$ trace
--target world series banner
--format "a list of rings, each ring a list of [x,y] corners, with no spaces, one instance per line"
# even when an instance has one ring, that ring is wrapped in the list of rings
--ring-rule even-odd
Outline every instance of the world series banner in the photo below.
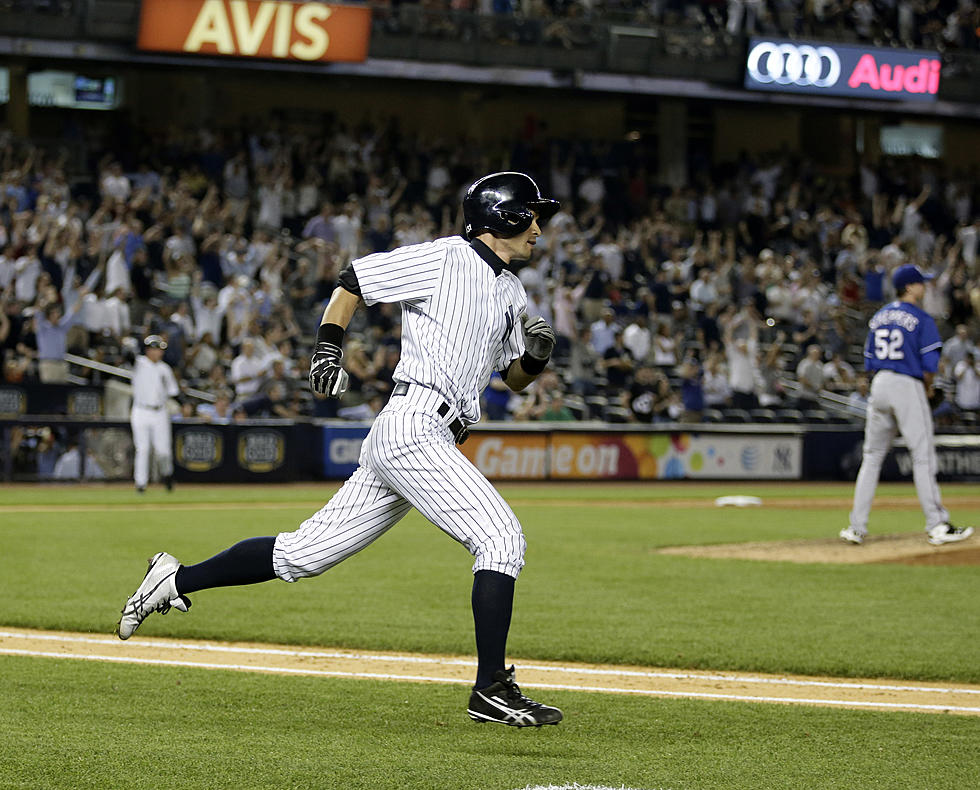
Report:
[[[278,423],[224,424],[219,425],[188,421],[174,423],[173,431],[175,475],[179,481],[220,482],[275,482],[293,480],[308,464],[304,454],[311,442],[303,434],[314,429],[301,424]]]

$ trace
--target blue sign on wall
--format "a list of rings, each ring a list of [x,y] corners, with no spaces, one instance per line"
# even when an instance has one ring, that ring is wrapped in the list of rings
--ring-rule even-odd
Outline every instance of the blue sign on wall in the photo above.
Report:
[[[755,38],[750,40],[743,87],[754,90],[804,93],[814,95],[843,96],[912,101],[936,101],[940,81],[941,59],[937,52],[889,49],[821,42],[808,42]]]
[[[323,426],[323,447],[322,470],[323,477],[330,479],[344,479],[351,475],[357,468],[361,445],[369,430],[370,426],[365,424],[339,426],[327,425]]]

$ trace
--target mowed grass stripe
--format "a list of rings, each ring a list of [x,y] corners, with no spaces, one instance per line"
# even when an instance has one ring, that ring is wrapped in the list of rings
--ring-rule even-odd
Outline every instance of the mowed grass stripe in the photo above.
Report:
[[[1,660],[4,682],[0,700],[0,787],[153,790],[163,787],[340,790],[506,790],[567,785],[685,790],[779,790],[802,787],[836,790],[907,787],[958,790],[975,785],[974,747],[980,717],[790,705],[770,705],[552,691],[546,699],[567,713],[561,726],[530,731],[473,724],[465,714],[466,690],[451,684],[415,684],[73,661],[52,661],[12,656]]]

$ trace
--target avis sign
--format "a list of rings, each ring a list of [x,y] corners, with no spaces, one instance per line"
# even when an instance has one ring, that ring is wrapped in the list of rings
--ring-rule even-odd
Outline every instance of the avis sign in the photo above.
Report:
[[[318,2],[290,2],[286,0],[142,0],[138,46],[141,50],[306,61],[362,61],[366,59],[370,34],[370,9],[363,6],[334,5]]]
[[[746,64],[744,87],[754,90],[790,92],[832,96],[863,97],[909,101],[935,101],[940,84],[941,62],[938,53],[832,44],[764,39],[751,39]]]

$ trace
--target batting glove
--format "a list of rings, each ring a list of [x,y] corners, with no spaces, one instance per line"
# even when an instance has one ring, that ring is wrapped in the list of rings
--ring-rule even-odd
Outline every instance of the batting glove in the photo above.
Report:
[[[315,347],[312,357],[309,378],[311,389],[316,393],[326,395],[333,398],[339,398],[347,389],[349,381],[348,373],[342,368],[341,363],[343,352],[341,348],[331,343],[319,342]]]
[[[541,316],[530,319],[525,312],[521,317],[525,348],[528,355],[536,359],[545,361],[549,359],[554,349],[556,342],[556,336],[554,331]]]

